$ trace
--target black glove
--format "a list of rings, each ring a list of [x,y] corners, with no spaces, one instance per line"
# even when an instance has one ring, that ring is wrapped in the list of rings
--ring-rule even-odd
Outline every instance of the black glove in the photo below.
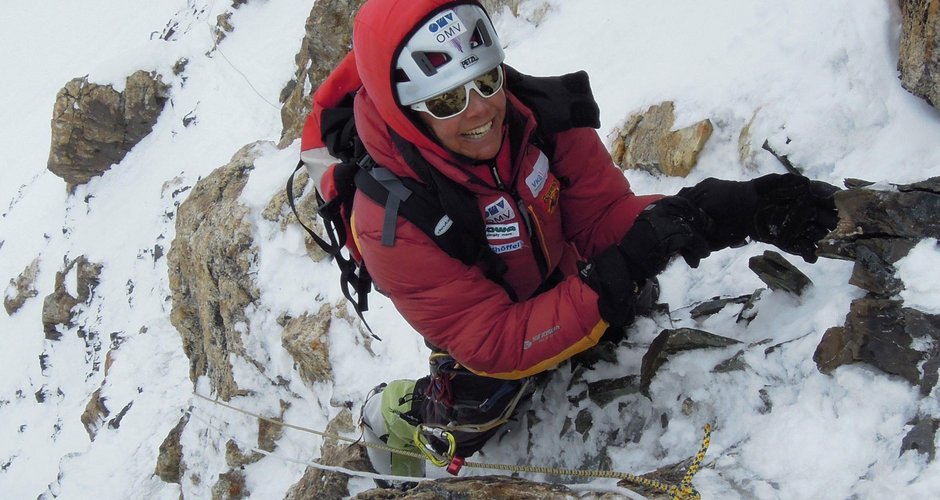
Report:
[[[835,207],[834,197],[837,187],[794,174],[769,174],[750,181],[740,182],[709,178],[690,188],[684,188],[676,195],[690,201],[705,212],[714,222],[707,234],[710,250],[716,250],[743,243],[746,237],[774,245],[786,252],[801,256],[806,262],[816,262],[817,243],[838,223],[838,213]]]
[[[686,200],[678,197],[667,197],[648,206],[636,219],[633,226],[618,244],[611,246],[582,265],[580,276],[599,296],[598,304],[601,315],[611,326],[621,326],[630,323],[634,319],[637,295],[646,280],[654,277],[662,271],[673,256],[680,253],[691,267],[697,267],[701,258],[708,256],[710,252],[705,236],[709,222],[708,217]]]

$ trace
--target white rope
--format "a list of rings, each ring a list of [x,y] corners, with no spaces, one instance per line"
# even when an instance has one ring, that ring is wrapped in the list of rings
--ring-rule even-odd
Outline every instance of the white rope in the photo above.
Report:
[[[417,477],[386,475],[362,471],[358,471],[337,466],[331,466],[312,461],[308,461],[285,456],[281,455],[258,448],[226,432],[191,410],[187,410],[187,413],[204,424],[208,428],[217,432],[222,437],[238,442],[245,449],[278,459],[284,461],[304,465],[326,471],[344,474],[350,476],[390,481],[405,482],[421,482],[429,479],[424,477]]]

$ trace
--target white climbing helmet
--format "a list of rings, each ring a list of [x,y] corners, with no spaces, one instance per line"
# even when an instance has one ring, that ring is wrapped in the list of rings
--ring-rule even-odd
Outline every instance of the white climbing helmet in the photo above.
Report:
[[[396,62],[397,76],[396,88],[400,105],[407,106],[423,101],[475,79],[502,63],[505,56],[494,28],[485,10],[477,4],[460,4],[436,12],[419,25],[414,33],[403,46]]]

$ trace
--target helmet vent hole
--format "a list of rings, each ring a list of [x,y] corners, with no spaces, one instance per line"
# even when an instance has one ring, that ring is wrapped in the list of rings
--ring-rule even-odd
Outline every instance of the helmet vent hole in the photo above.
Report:
[[[416,52],[412,54],[415,62],[426,76],[431,76],[437,73],[437,68],[441,67],[451,60],[451,58],[448,54],[441,52]]]

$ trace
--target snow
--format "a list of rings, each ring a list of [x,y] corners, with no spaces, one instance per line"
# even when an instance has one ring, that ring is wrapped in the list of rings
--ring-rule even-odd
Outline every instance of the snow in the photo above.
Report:
[[[6,497],[129,498],[209,498],[218,473],[226,472],[225,442],[257,442],[257,420],[193,397],[192,393],[212,394],[205,378],[193,387],[179,336],[169,319],[171,305],[165,255],[175,235],[174,212],[197,180],[224,164],[243,146],[257,141],[260,156],[242,194],[259,248],[256,279],[262,297],[241,327],[247,352],[266,363],[264,372],[237,356],[231,358],[238,385],[250,392],[230,402],[245,410],[280,418],[281,400],[291,404],[282,417],[290,423],[320,430],[348,404],[355,416],[366,393],[379,382],[425,374],[427,348],[388,301],[375,293],[366,319],[383,341],[368,341],[358,320],[336,319],[329,333],[335,382],[305,386],[281,344],[278,319],[342,303],[335,268],[308,259],[299,226],[283,231],[260,215],[296,163],[299,144],[277,151],[280,126],[278,95],[292,74],[311,1],[249,2],[237,9],[216,0],[100,0],[92,6],[62,1],[20,3],[0,17],[0,31],[6,50],[0,52],[0,145],[6,161],[0,191],[0,280],[14,278],[38,256],[37,295],[11,316],[0,314],[0,489]],[[935,394],[923,399],[908,383],[862,365],[846,366],[827,376],[817,371],[812,355],[825,330],[843,323],[851,301],[864,293],[848,283],[852,263],[823,259],[815,265],[788,258],[816,284],[800,298],[766,291],[751,324],[735,322],[740,304],[702,321],[691,320],[689,308],[713,297],[747,295],[763,284],[747,268],[747,259],[771,247],[754,244],[714,254],[693,271],[677,260],[662,274],[663,300],[672,306],[671,316],[638,320],[616,363],[602,363],[574,384],[638,373],[645,346],[664,328],[697,327],[741,341],[741,345],[677,355],[661,368],[650,389],[653,400],[630,394],[602,408],[587,400],[567,408],[569,372],[557,371],[533,411],[540,420],[530,454],[524,427],[489,445],[480,461],[578,467],[597,464],[597,451],[616,430],[643,429],[642,438],[609,448],[614,469],[640,473],[687,458],[698,449],[704,423],[716,424],[706,464],[693,483],[706,498],[930,498],[940,486],[940,465],[914,452],[898,453],[910,420],[918,415],[940,416]],[[636,193],[670,193],[710,176],[740,180],[782,169],[760,146],[765,141],[815,178],[838,185],[848,176],[887,185],[940,176],[940,112],[900,88],[896,66],[900,20],[896,3],[873,0],[761,2],[642,2],[635,0],[551,0],[551,9],[538,26],[502,11],[496,20],[510,63],[523,72],[545,75],[587,69],[602,110],[602,138],[630,114],[673,99],[679,128],[709,117],[716,128],[691,176],[685,179],[628,173]],[[139,69],[157,70],[172,87],[171,100],[151,133],[107,173],[67,194],[64,182],[46,170],[55,93],[75,76],[122,89],[126,76]],[[40,322],[42,298],[51,293],[56,272],[81,255],[104,266],[94,298],[76,308],[75,326],[62,329],[60,341],[45,341]],[[905,305],[936,315],[940,309],[937,241],[928,238],[897,265]],[[271,455],[243,469],[253,498],[279,498],[303,474],[304,466]],[[182,437],[188,471],[182,485],[166,484],[153,475],[159,444],[186,411],[194,414]],[[278,442],[276,454],[303,462],[317,458],[322,438],[289,428]],[[79,417],[98,388],[111,412],[91,442]],[[559,437],[565,418],[587,408],[595,424],[587,439],[573,431]],[[215,46],[215,18],[229,10],[234,31]],[[713,374],[713,366],[740,353],[747,370]],[[170,68],[183,57],[189,61],[182,78]],[[520,10],[531,15],[542,2],[530,0]],[[745,125],[751,130],[741,154],[738,140]],[[107,424],[130,403],[117,429]],[[370,480],[351,481],[356,492],[371,486]],[[68,289],[77,294],[75,270],[67,278]]]

